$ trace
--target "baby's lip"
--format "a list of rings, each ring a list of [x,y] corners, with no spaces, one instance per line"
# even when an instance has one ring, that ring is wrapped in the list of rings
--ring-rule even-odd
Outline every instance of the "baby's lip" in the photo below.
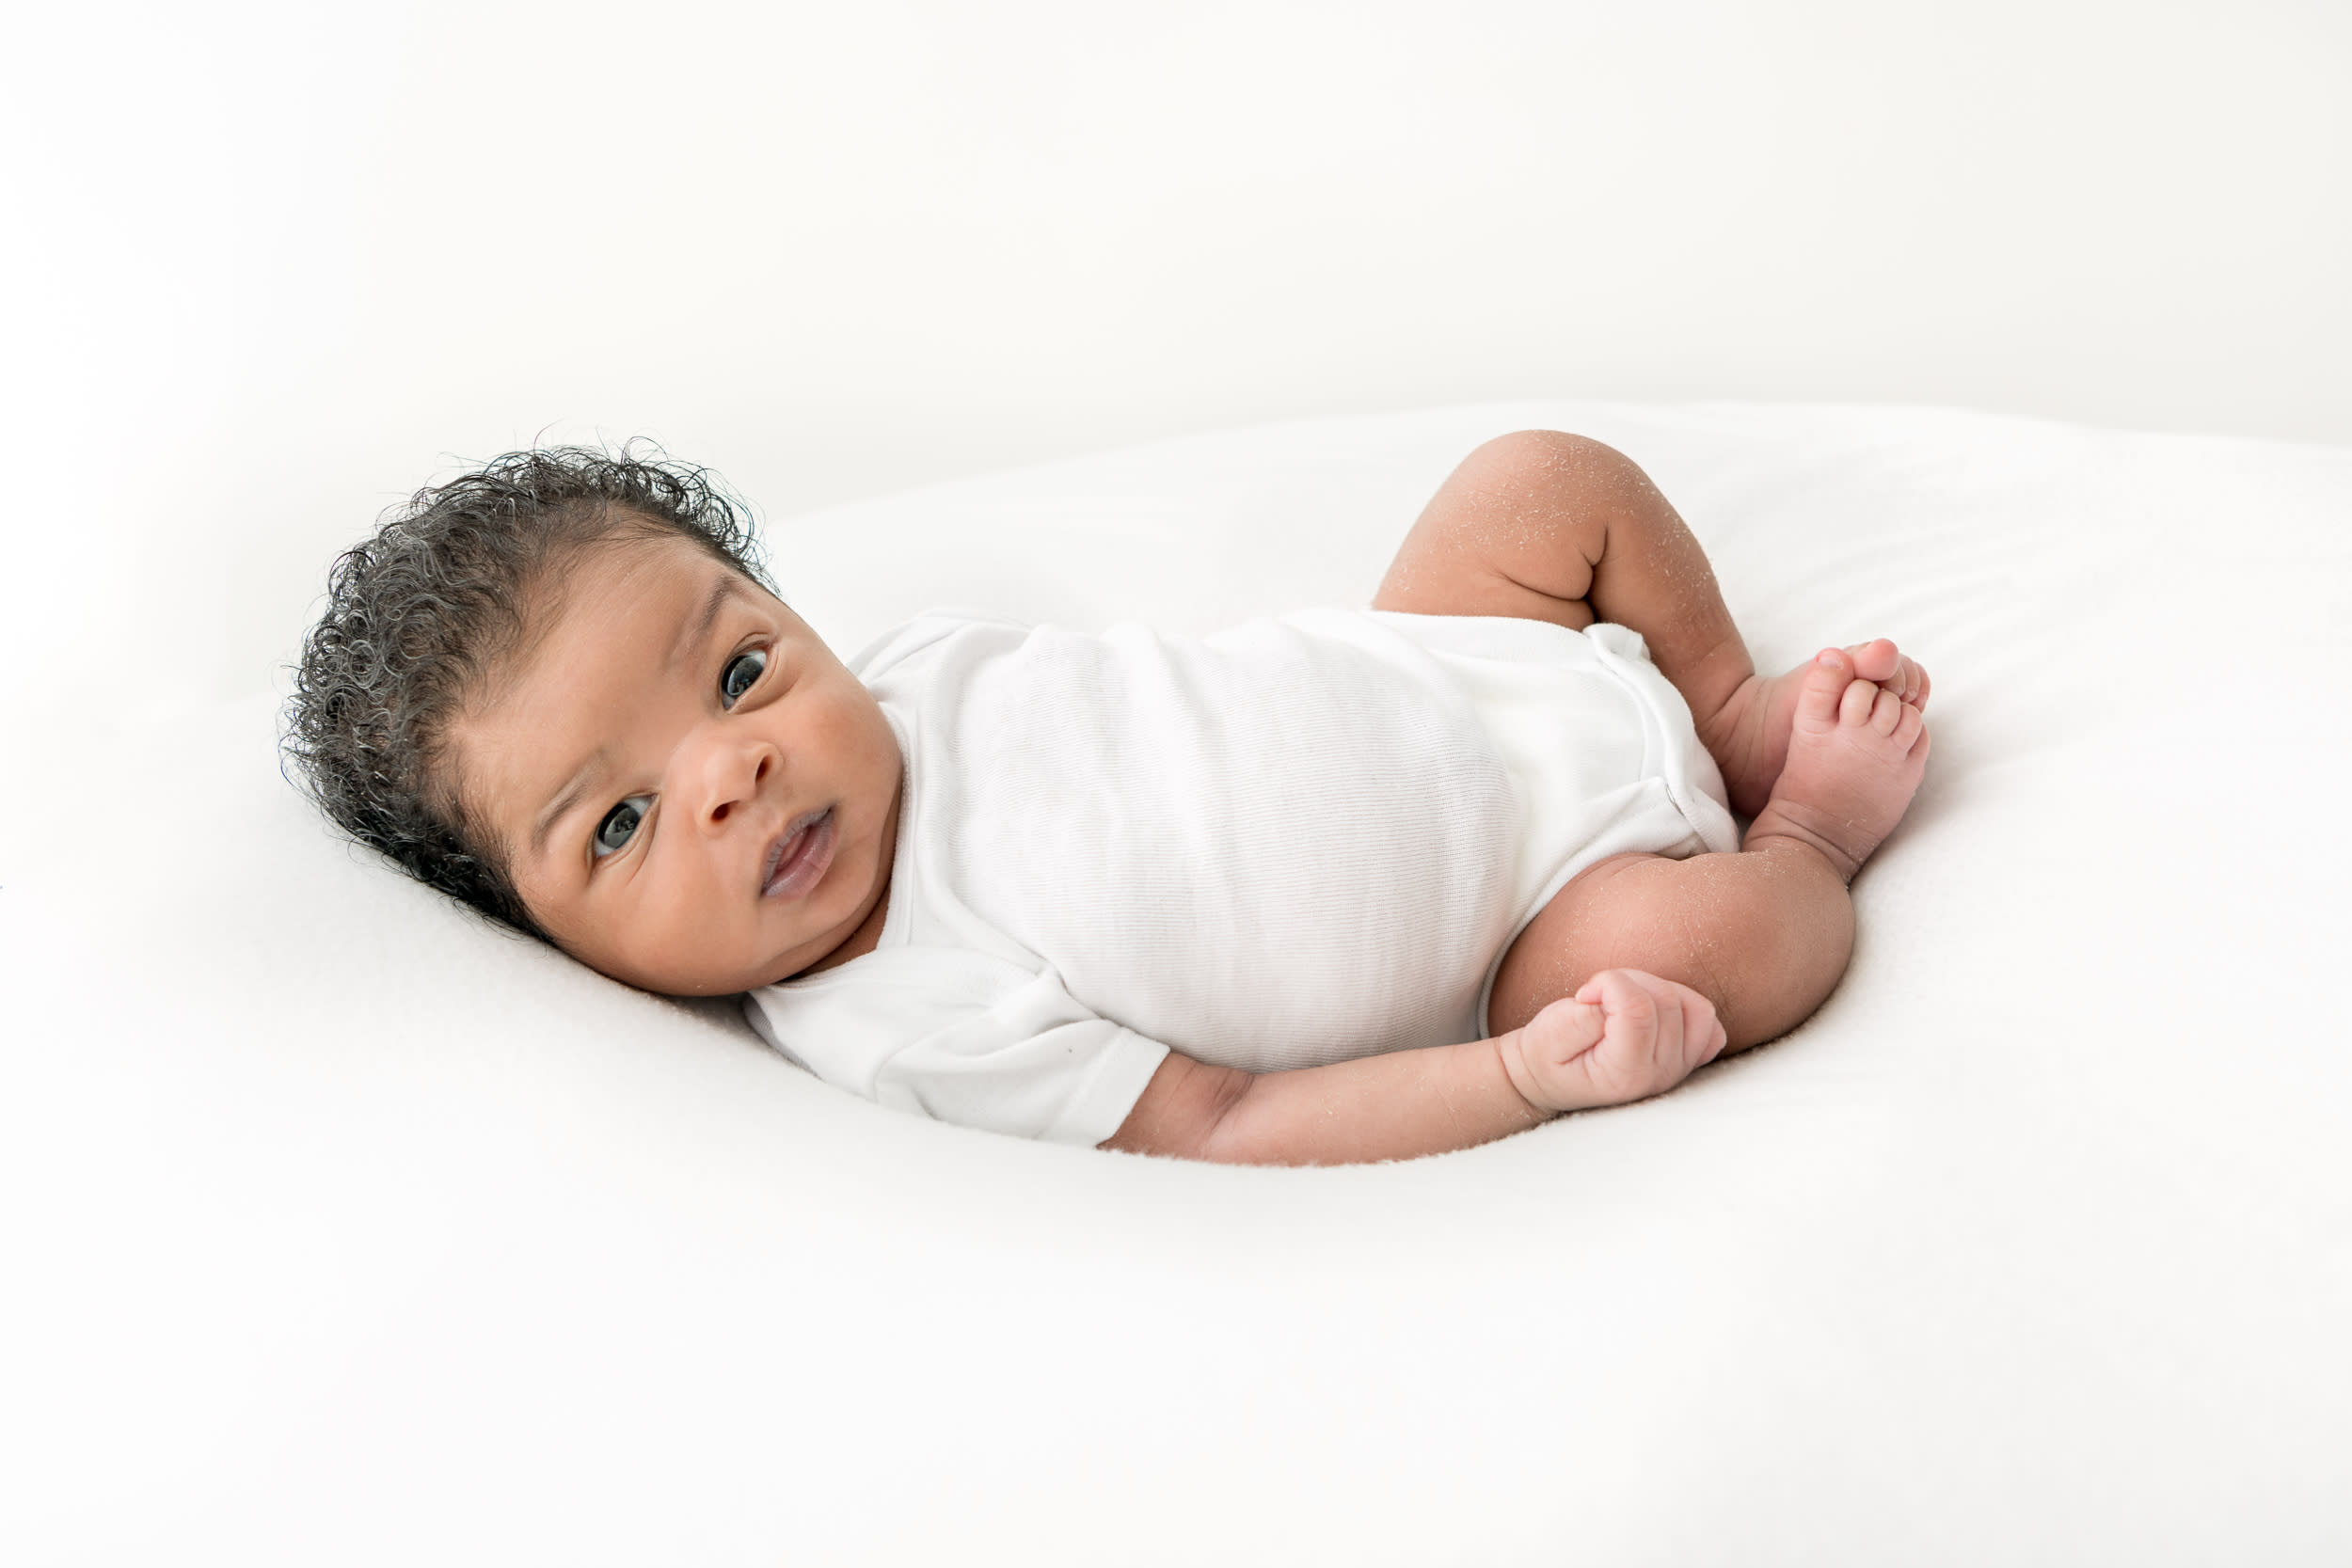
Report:
[[[763,866],[759,896],[795,899],[813,888],[828,869],[836,846],[832,807],[828,806],[804,813],[792,820],[768,851]]]

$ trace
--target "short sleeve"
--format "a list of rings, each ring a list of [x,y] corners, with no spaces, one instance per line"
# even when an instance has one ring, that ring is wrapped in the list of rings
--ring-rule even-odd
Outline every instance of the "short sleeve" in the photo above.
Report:
[[[882,1104],[967,1126],[1050,1141],[1092,1145],[1113,1136],[1132,1110],[1168,1049],[1095,1014],[1068,994],[1052,967],[1034,972],[992,955],[959,948],[905,946],[881,949],[828,972],[745,993],[746,1019],[768,1043],[823,1080]]]

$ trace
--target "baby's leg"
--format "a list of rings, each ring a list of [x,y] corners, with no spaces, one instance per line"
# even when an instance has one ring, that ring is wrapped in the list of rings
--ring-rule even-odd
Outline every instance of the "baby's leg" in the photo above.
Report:
[[[1473,452],[1444,483],[1411,530],[1374,600],[1375,608],[1429,614],[1496,615],[1551,620],[1580,630],[1600,619],[1641,632],[1653,660],[1688,704],[1700,736],[1722,768],[1734,809],[1751,816],[1763,808],[1784,765],[1801,671],[1771,678],[1758,677],[1700,545],[1641,467],[1600,442],[1564,433],[1530,430],[1489,441]],[[1926,675],[1882,639],[1846,650],[1859,677],[1883,685],[1901,701],[1922,706],[1929,691]]]
[[[1836,986],[1850,958],[1854,922],[1847,886],[1827,859],[1798,842],[1772,841],[1737,853],[1710,853],[1678,861],[1643,853],[1617,856],[1590,867],[1564,888],[1514,942],[1498,974],[1488,1006],[1488,1033],[1497,1036],[1524,1025],[1551,1002],[1576,992],[1594,974],[1612,969],[1638,970],[1688,986],[1712,1003],[1733,1052],[1776,1037],[1808,1018]]]
[[[1755,670],[1698,541],[1645,473],[1622,453],[1589,438],[1559,432],[1526,431],[1486,441],[1454,471],[1416,521],[1375,598],[1375,608],[1434,614],[1492,614],[1552,620],[1580,630],[1600,619],[1641,631],[1657,665],[1699,715],[1713,713]]]
[[[1653,855],[1619,855],[1590,867],[1564,888],[1516,940],[1499,970],[1487,1013],[1491,1035],[1517,1029],[1602,970],[1635,969],[1687,986],[1711,1002],[1734,1051],[1778,1037],[1807,1018],[1833,990],[1850,958],[1854,922],[1846,883],[1904,813],[1923,773],[1929,741],[1918,709],[1854,673],[1851,659],[1830,650],[1803,670],[1785,770],[1738,853],[1705,854],[1678,862]]]

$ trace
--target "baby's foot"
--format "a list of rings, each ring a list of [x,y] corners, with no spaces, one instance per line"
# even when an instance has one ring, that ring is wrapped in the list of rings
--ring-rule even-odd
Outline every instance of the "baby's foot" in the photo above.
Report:
[[[1749,829],[1750,845],[1760,835],[1787,836],[1806,842],[1824,854],[1848,880],[1902,817],[1921,780],[1931,744],[1921,710],[1892,689],[1858,675],[1851,653],[1828,648],[1802,670],[1784,763],[1767,802]]]
[[[1568,1111],[1630,1102],[1669,1089],[1722,1052],[1727,1037],[1708,998],[1685,986],[1643,972],[1619,969],[1597,973],[1572,996],[1552,1003],[1502,1042],[1505,1069],[1515,1086],[1531,1103],[1550,1111]]]
[[[1748,817],[1763,810],[1786,764],[1799,696],[1812,665],[1804,665],[1772,677],[1751,676],[1716,715],[1699,723],[1699,734],[1724,773],[1733,810]],[[1843,649],[1857,677],[1890,690],[1900,702],[1924,710],[1931,684],[1924,669],[1884,638]]]

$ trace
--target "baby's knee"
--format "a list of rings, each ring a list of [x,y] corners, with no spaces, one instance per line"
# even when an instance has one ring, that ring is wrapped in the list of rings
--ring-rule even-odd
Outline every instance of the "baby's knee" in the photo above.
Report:
[[[1851,899],[1842,879],[1821,867],[1799,863],[1791,857],[1744,852],[1694,856],[1674,895],[1692,931],[1692,966],[1703,978],[1683,981],[1714,1002],[1735,1050],[1779,1037],[1809,1017],[1835,987],[1850,959],[1853,931]]]
[[[1494,437],[1474,450],[1461,466],[1460,473],[1483,483],[1583,481],[1613,477],[1632,464],[1620,451],[1590,437],[1562,431],[1529,429]]]

